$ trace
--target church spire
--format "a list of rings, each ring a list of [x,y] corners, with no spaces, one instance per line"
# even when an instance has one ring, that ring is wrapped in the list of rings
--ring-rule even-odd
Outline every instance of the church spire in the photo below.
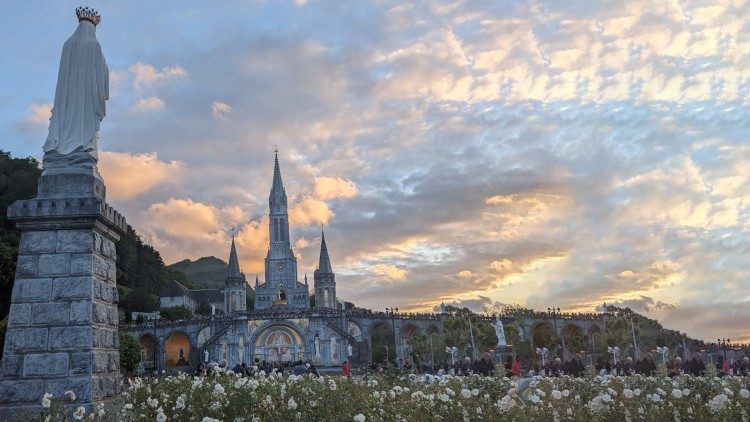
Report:
[[[286,196],[282,180],[279,162],[278,157],[278,147],[273,151],[275,152],[274,169],[273,180],[271,192],[271,197],[278,196]]]
[[[325,236],[323,231],[321,231],[322,235],[318,269],[323,273],[327,274],[329,273],[333,273],[329,256],[325,240]]]
[[[242,277],[239,265],[237,253],[235,243],[234,236],[233,234],[232,240],[229,259],[228,278],[238,278]]]

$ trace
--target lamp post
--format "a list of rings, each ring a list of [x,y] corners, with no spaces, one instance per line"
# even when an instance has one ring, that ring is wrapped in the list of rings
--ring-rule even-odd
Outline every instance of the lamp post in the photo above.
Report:
[[[542,360],[542,368],[544,367],[546,363],[545,359],[547,354],[548,354],[548,350],[545,346],[545,348],[536,348],[536,353],[540,355]]]
[[[613,354],[613,364],[616,364],[617,362],[617,358],[620,351],[620,348],[616,346],[614,347],[608,347],[607,351]]]
[[[474,339],[473,332],[472,324],[470,316],[467,318],[469,322],[470,335],[472,350],[472,361],[476,361],[476,351]]]
[[[723,351],[724,358],[725,362],[727,358],[726,354],[727,348],[731,346],[731,340],[727,338],[721,339],[723,338],[719,338],[718,340],[718,344],[722,347]]]
[[[448,347],[446,346],[445,350],[446,352],[451,354],[451,361],[452,365],[455,365],[455,353],[459,352],[458,351],[458,348],[454,346],[455,347]]]
[[[561,312],[560,308],[551,307],[553,308],[548,308],[548,313],[553,319],[555,333],[557,336],[557,317],[560,316]],[[566,347],[564,339],[564,335],[561,331],[560,335],[562,344],[563,354],[563,359],[567,361],[566,351]]]
[[[632,316],[628,319],[630,319],[631,331],[633,339],[634,354],[637,361],[641,358],[640,357],[636,340],[636,337],[634,329],[634,325]]]
[[[434,354],[432,338],[431,333],[428,333],[430,345],[430,351],[431,361],[431,365],[434,365]]]
[[[663,347],[657,347],[657,352],[661,353],[663,358],[663,364],[666,364],[666,355],[668,354],[669,350],[669,348],[665,346]]]
[[[395,329],[395,315],[398,311],[398,308],[394,308],[392,307],[390,308],[386,308],[386,313],[390,315],[391,317],[393,334],[394,336],[394,347],[397,349],[393,351],[395,356],[398,348],[398,340]]]

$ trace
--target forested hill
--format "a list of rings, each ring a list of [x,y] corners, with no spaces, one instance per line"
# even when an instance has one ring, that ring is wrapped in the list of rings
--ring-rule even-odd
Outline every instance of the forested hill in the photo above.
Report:
[[[220,288],[224,287],[228,269],[228,264],[222,260],[213,256],[209,256],[200,258],[194,261],[187,259],[169,265],[169,268],[180,271],[185,274],[190,281],[198,288]]]
[[[14,224],[7,219],[6,212],[8,205],[19,199],[26,199],[35,197],[37,192],[37,181],[41,174],[39,162],[32,158],[12,158],[9,153],[0,150],[0,319],[4,319],[8,315],[11,299],[12,287],[15,273],[20,232],[16,230]]]
[[[126,310],[152,310],[156,308],[158,295],[171,280],[177,280],[189,287],[193,286],[181,271],[167,267],[158,252],[151,246],[144,244],[131,227],[117,244],[117,281],[120,292],[119,307]],[[9,311],[12,288],[15,272],[20,233],[6,217],[6,208],[16,200],[34,198],[37,192],[37,181],[41,174],[39,162],[32,158],[14,158],[7,152],[0,150],[0,320],[5,319]]]

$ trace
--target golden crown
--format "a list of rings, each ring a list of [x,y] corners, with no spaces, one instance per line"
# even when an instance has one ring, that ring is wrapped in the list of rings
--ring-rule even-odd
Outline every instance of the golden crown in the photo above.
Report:
[[[92,22],[96,26],[101,21],[101,17],[97,11],[91,8],[87,7],[77,7],[76,10],[76,15],[79,21],[86,20]]]

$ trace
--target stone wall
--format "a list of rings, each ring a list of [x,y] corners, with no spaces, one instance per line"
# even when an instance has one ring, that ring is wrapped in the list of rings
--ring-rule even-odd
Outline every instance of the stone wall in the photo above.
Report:
[[[103,201],[89,198],[84,203],[61,199],[54,201],[68,203],[66,211],[43,212],[57,208],[58,204],[48,200],[44,201],[44,206],[37,206],[38,200],[18,201],[9,210],[9,217],[14,218],[22,232],[16,273],[0,375],[0,421],[15,410],[32,411],[38,408],[43,394],[47,392],[60,399],[68,389],[75,392],[77,404],[90,405],[98,401],[118,395],[120,391],[119,354],[115,242],[120,231],[124,230],[124,220],[118,215],[113,219],[111,207],[102,206]]]

